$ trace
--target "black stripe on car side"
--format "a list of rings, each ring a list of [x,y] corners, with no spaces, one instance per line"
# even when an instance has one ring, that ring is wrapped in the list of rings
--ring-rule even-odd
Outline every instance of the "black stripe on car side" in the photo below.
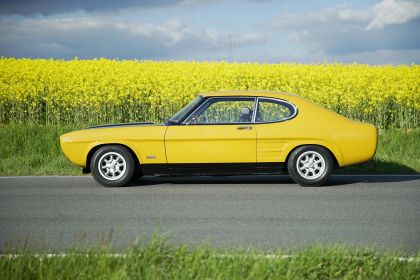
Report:
[[[108,124],[104,125],[92,126],[85,129],[103,128],[115,127],[132,126],[137,126],[148,125],[152,125],[155,123],[151,122],[135,122],[131,123],[126,123],[112,124]]]
[[[165,164],[141,164],[141,168],[143,175],[223,175],[256,174],[283,174],[285,170],[285,164],[282,162],[272,162],[268,163],[199,163]]]

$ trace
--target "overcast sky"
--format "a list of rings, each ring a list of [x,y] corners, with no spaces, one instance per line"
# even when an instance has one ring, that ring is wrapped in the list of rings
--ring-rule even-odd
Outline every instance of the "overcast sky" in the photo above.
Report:
[[[271,63],[286,62],[354,62],[376,64],[399,64],[420,63],[420,0],[357,0],[351,1],[329,0],[318,1],[304,0],[159,0],[115,0],[0,0],[0,56],[15,57],[82,59],[104,57],[126,59],[180,60],[222,60],[246,62],[266,62]]]

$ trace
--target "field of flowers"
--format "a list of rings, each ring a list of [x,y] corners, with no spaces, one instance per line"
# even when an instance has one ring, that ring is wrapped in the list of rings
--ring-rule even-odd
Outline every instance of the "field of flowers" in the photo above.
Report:
[[[170,116],[200,92],[206,92],[232,89],[241,90],[267,90],[291,92],[302,96],[355,120],[368,121],[382,128],[417,128],[420,123],[420,65],[390,66],[373,66],[357,64],[344,65],[340,64],[265,64],[210,62],[187,62],[123,61],[102,59],[65,61],[59,60],[0,58],[0,124],[27,123],[61,125],[86,125],[104,123],[139,121],[162,121]]]

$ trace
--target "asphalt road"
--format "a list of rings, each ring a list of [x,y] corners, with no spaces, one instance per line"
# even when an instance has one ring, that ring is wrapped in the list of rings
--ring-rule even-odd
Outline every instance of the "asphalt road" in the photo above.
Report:
[[[138,238],[147,239],[157,230],[164,233],[170,232],[173,241],[191,244],[207,242],[218,246],[271,248],[301,246],[315,243],[320,244],[375,245],[380,248],[403,248],[411,252],[420,252],[420,176],[336,176],[332,178],[327,186],[316,188],[305,188],[295,185],[288,176],[267,176],[180,178],[145,178],[128,187],[115,189],[107,189],[97,185],[91,177],[0,177],[0,248],[29,246],[51,250],[77,245],[105,243],[110,240],[114,247],[123,248]]]

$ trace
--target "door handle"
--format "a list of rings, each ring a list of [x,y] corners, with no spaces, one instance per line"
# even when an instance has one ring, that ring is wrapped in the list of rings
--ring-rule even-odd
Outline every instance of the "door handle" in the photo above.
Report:
[[[240,126],[236,128],[239,130],[251,130],[254,128],[251,126]]]

